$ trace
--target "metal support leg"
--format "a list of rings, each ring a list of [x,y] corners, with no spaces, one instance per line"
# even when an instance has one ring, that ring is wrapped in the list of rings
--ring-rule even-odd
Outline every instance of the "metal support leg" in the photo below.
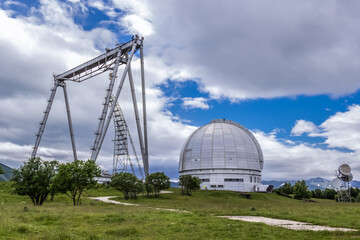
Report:
[[[91,158],[92,160],[96,160],[95,156],[99,145],[101,134],[103,130],[104,125],[107,114],[109,107],[110,98],[112,93],[119,65],[121,57],[121,50],[119,50],[116,59],[115,64],[108,89],[107,90],[107,94],[105,98],[105,102],[104,105],[97,132],[95,133],[96,135],[93,147],[92,148],[92,153]]]
[[[145,151],[143,139],[142,130],[141,128],[139,114],[138,109],[136,96],[135,91],[132,74],[131,69],[131,64],[128,69],[128,74],[129,78],[130,86],[132,97],[134,110],[137,128],[140,146],[142,157],[143,160],[145,173],[146,173],[145,165],[146,165],[145,155]]]
[[[60,86],[63,88],[64,95],[66,108],[68,120],[69,128],[70,132],[70,136],[71,140],[73,153],[74,159],[75,160],[73,161],[78,160],[77,155],[75,142],[73,129],[72,124],[70,109],[68,97],[67,93],[66,86],[65,82],[60,82],[59,85]]]
[[[109,125],[116,105],[117,104],[112,104],[111,108],[107,116],[106,122],[102,130],[99,134],[100,134],[99,142],[96,148],[92,157],[91,158],[92,160],[96,160],[100,150],[103,142]],[[120,83],[113,101],[115,103],[117,102],[125,80],[130,63],[135,52],[137,45],[135,40],[135,43],[133,44],[132,49],[122,76]]]
[[[143,128],[144,134],[145,151],[144,154],[144,167],[145,175],[148,176],[149,174],[149,168],[148,149],[148,144],[147,127],[147,123],[146,104],[146,96],[145,91],[146,87],[145,83],[144,64],[143,47],[143,43],[140,47],[140,51],[141,69],[141,75],[142,89],[142,93],[143,113],[143,118],[144,130]]]
[[[33,158],[36,156],[39,145],[45,128],[46,124],[51,108],[56,92],[58,85],[58,83],[55,79],[54,83],[54,87],[51,89],[51,93],[46,110],[45,110],[43,119],[40,123],[40,125],[38,133],[35,135],[37,136],[33,150],[32,155],[31,153],[31,158]]]

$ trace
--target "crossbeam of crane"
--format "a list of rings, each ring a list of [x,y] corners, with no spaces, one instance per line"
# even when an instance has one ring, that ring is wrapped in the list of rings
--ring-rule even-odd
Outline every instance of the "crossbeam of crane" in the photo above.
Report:
[[[105,53],[88,61],[61,74],[55,75],[55,80],[64,81],[70,81],[81,82],[104,72],[110,70],[115,61],[117,55],[120,50],[120,56],[131,51],[133,45],[137,45],[135,51],[139,49],[142,44],[143,39],[139,38],[134,39],[121,45],[119,45],[115,48],[109,50]],[[126,64],[126,58],[122,57],[120,62]]]

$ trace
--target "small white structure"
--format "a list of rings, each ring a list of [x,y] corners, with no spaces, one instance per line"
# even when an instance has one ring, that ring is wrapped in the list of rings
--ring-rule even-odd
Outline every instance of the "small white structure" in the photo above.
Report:
[[[227,190],[245,192],[263,191],[263,187],[261,184],[261,172],[263,168],[263,155],[259,144],[256,139],[250,131],[238,123],[229,120],[221,119],[217,119],[208,124],[199,128],[188,138],[183,147],[180,154],[179,171],[180,175],[190,175],[199,177],[202,181],[201,186],[202,189],[208,189]]]

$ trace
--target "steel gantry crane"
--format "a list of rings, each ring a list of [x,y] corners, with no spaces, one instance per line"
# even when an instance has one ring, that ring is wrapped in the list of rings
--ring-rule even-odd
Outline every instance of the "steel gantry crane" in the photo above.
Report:
[[[63,89],[65,103],[72,146],[74,160],[78,160],[74,134],[71,117],[70,108],[66,87],[66,81],[82,82],[105,72],[110,71],[110,81],[105,98],[105,101],[101,115],[97,131],[95,133],[95,138],[90,159],[96,160],[98,156],[110,123],[113,118],[115,128],[114,151],[114,161],[113,166],[115,171],[118,167],[125,162],[119,162],[119,156],[128,155],[128,139],[130,140],[134,151],[135,151],[134,145],[124,117],[120,108],[118,101],[124,83],[127,75],[129,80],[138,136],[145,175],[149,175],[148,145],[145,85],[144,63],[143,44],[144,38],[134,34],[131,41],[118,45],[112,49],[107,49],[105,53],[80,65],[61,74],[54,75],[54,83],[46,109],[37,134],[35,143],[31,157],[35,157],[48,119],[54,98],[58,87],[62,87]],[[132,72],[131,67],[131,62],[134,55],[140,49],[140,63],[142,94],[143,126],[141,125]],[[120,65],[125,65],[119,84],[114,90],[115,81],[117,77],[118,69]],[[132,163],[131,168],[133,169]]]

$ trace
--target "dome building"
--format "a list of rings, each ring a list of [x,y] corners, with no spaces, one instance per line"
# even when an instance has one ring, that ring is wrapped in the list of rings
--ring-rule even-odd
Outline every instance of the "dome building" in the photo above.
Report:
[[[200,187],[208,189],[227,190],[245,192],[252,192],[262,190],[261,179],[261,172],[263,168],[263,156],[261,148],[256,139],[250,131],[238,123],[229,120],[221,119],[216,119],[192,133],[185,143],[180,153],[179,171],[180,175],[192,175],[200,178],[202,182]]]

